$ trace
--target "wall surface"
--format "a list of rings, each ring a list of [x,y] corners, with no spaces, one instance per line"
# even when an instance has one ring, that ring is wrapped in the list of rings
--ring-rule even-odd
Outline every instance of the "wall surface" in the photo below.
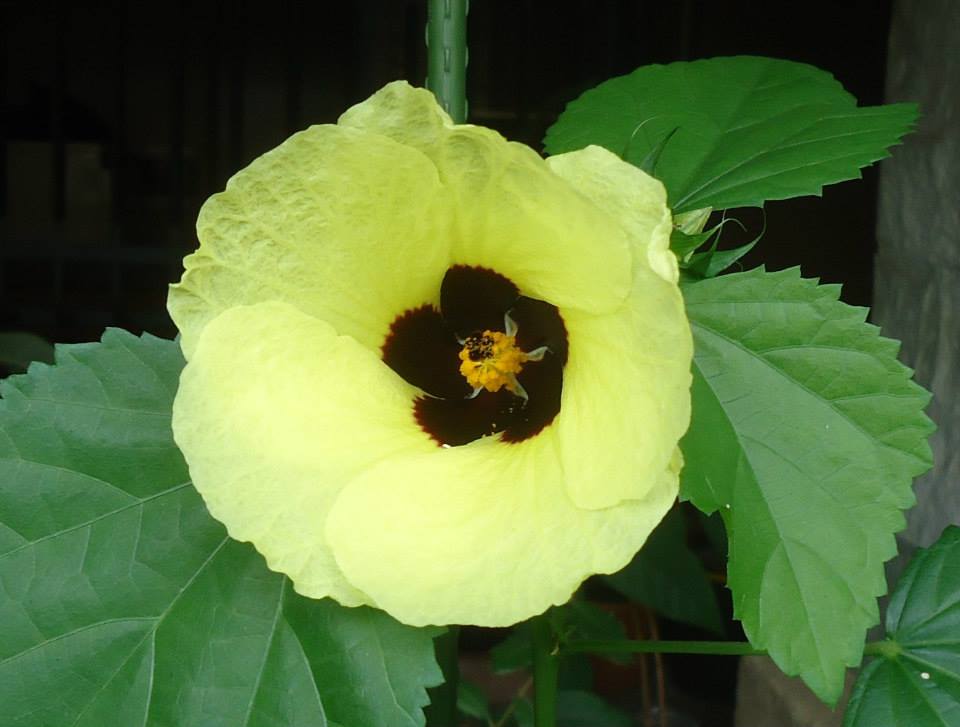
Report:
[[[910,551],[931,544],[947,524],[960,523],[960,49],[960,4],[954,0],[897,0],[892,21],[888,64],[887,101],[912,101],[919,104],[921,117],[917,131],[881,168],[875,288],[874,319],[886,335],[903,340],[901,359],[916,370],[916,379],[935,394],[928,412],[940,427],[932,440],[936,462],[934,470],[919,480],[916,486],[918,504],[908,515],[908,527],[901,535],[901,559],[893,567],[891,577],[901,570]]]

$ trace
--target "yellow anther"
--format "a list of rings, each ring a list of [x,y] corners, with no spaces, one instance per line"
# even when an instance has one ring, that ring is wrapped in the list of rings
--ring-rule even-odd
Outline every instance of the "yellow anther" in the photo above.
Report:
[[[519,385],[515,375],[521,371],[524,363],[529,359],[528,355],[516,346],[515,336],[495,331],[485,330],[482,334],[471,336],[466,339],[463,347],[459,354],[460,364],[459,371],[475,390],[484,389],[490,392],[495,392],[506,386],[510,391],[519,395]]]

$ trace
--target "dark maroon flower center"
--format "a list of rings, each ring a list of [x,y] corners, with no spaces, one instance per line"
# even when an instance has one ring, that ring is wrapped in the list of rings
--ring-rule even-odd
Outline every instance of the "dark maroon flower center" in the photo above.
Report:
[[[518,442],[532,437],[553,421],[560,408],[563,368],[567,360],[568,346],[565,326],[557,308],[551,304],[521,295],[516,285],[506,277],[486,268],[457,265],[448,269],[441,286],[440,309],[427,305],[405,311],[394,320],[382,348],[383,361],[410,383],[427,392],[413,402],[415,417],[423,429],[440,445],[456,446],[499,432],[503,441]],[[476,360],[472,344],[481,358],[484,331],[504,331],[507,314],[516,325],[516,345],[523,351],[530,352],[545,346],[547,351],[541,360],[528,361],[516,378],[527,398],[516,395],[506,388],[493,392],[482,390],[477,394],[460,372],[459,352],[467,345],[470,358]]]

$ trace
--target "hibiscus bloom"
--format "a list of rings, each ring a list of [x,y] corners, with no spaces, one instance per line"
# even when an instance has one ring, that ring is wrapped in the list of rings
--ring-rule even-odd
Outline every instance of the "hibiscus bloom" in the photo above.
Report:
[[[198,222],[199,250],[186,258],[183,279],[171,288],[169,303],[187,361],[174,406],[174,431],[196,487],[234,538],[254,543],[272,569],[287,574],[302,595],[380,607],[407,624],[508,625],[564,602],[589,574],[615,572],[628,562],[677,497],[680,457],[676,444],[688,425],[691,341],[669,243],[671,221],[662,184],[596,146],[547,159],[482,127],[453,124],[427,91],[394,82],[343,115],[336,125],[312,126],[256,160],[203,206]]]

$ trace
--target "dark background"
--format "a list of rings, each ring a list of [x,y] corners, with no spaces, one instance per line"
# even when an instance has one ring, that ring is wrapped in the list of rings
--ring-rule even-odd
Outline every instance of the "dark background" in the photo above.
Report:
[[[165,285],[179,278],[179,260],[196,245],[192,224],[202,200],[222,187],[229,175],[297,129],[329,121],[391,79],[404,78],[421,85],[425,75],[425,0],[297,3],[290,0],[123,2],[10,2],[0,2],[0,103],[4,144],[0,153],[0,330],[29,330],[55,341],[97,340],[107,324],[169,336],[175,333],[164,311]],[[471,119],[538,148],[544,132],[567,102],[597,83],[646,63],[745,53],[769,55],[813,63],[830,71],[865,104],[881,103],[889,6],[879,1],[780,3],[608,0],[553,2],[473,0],[469,21]],[[778,268],[801,263],[806,274],[845,284],[844,296],[850,303],[870,303],[876,173],[868,171],[865,180],[828,188],[826,196],[767,205],[767,235],[747,263]],[[758,211],[742,213],[751,237],[763,225]]]

